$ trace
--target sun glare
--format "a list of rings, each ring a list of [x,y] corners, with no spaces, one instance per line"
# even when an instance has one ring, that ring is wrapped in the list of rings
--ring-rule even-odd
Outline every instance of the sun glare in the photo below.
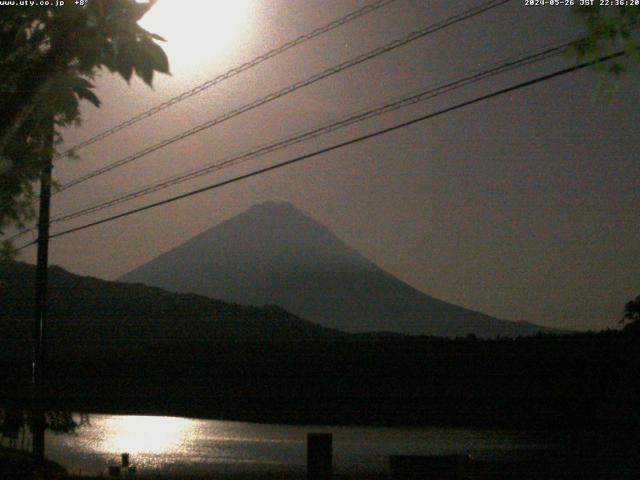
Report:
[[[215,61],[233,51],[234,47],[247,29],[251,7],[251,0],[159,0],[139,22],[142,27],[165,38],[162,45],[169,57],[172,71],[187,69],[192,70]]]
[[[158,454],[181,451],[189,433],[193,427],[193,421],[187,419],[171,417],[125,416],[119,417],[109,417],[105,423],[105,435],[106,441],[103,450],[111,452],[128,452],[132,454],[143,453],[151,453]]]

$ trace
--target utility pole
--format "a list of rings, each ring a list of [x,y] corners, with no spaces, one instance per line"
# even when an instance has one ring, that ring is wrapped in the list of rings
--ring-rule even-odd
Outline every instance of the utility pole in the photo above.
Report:
[[[40,195],[37,250],[37,263],[35,285],[34,327],[33,344],[32,385],[32,456],[36,470],[40,470],[44,463],[45,443],[44,439],[45,427],[44,369],[46,348],[47,289],[48,255],[50,207],[52,168],[53,125],[51,121],[50,129],[45,135],[43,144],[44,156],[44,164],[40,177]]]

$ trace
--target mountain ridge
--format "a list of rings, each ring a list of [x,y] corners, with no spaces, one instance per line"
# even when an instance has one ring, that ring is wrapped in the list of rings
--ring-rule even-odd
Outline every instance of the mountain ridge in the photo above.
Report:
[[[179,294],[140,284],[128,284],[75,275],[58,266],[49,266],[48,315],[50,329],[60,331],[51,337],[66,341],[82,339],[99,341],[119,339],[136,342],[164,339],[183,341],[202,340],[211,341],[249,341],[262,340],[267,336],[275,341],[322,340],[339,340],[347,338],[348,334],[317,325],[292,314],[279,306],[269,305],[260,307],[246,306],[225,302],[194,294]],[[30,339],[22,330],[30,332],[33,310],[35,266],[22,262],[0,263],[0,320],[7,338]]]
[[[551,333],[551,329],[524,322],[510,322],[452,304],[419,291],[380,268],[335,235],[330,229],[314,220],[287,202],[267,202],[252,207],[240,214],[212,227],[119,278],[122,282],[138,282],[176,292],[190,292],[234,302],[254,305],[277,304],[301,317],[327,327],[354,333],[369,331],[390,331],[410,335],[463,336],[470,334],[486,337],[530,335],[538,333]]]

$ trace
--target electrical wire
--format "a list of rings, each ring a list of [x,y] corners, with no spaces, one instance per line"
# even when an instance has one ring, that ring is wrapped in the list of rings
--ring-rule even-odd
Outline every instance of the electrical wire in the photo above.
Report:
[[[194,96],[216,85],[283,53],[288,50],[321,35],[377,10],[398,0],[379,0],[372,3],[328,23],[279,46],[249,61],[231,69],[191,89],[180,94],[102,132],[71,147],[57,156],[58,158],[66,156],[83,148],[106,138],[141,121],[150,117],[176,104]]]
[[[398,130],[489,99],[493,98],[585,68],[594,64],[604,62],[624,55],[625,51],[619,51],[613,54],[601,57],[595,61],[586,62],[534,78],[458,104],[377,131],[306,154],[242,175],[223,181],[219,182],[140,207],[50,235],[48,239],[52,239],[80,231],[125,217],[202,193],[209,191],[294,164],[326,153]],[[17,251],[24,249],[36,242],[31,242],[18,248]]]
[[[153,145],[117,161],[74,179],[60,186],[55,193],[55,195],[79,184],[139,159],[147,155],[216,125],[282,97],[319,81],[405,45],[416,40],[509,2],[510,0],[491,0],[480,5],[466,10],[437,23],[430,25],[361,55],[302,80],[243,106]]]
[[[517,56],[512,56],[500,62],[493,63],[455,80],[441,83],[418,92],[370,109],[351,115],[347,117],[277,141],[223,161],[188,171],[111,198],[52,218],[51,223],[64,222],[102,210],[176,185],[225,168],[230,167],[284,148],[309,140],[363,121],[372,118],[442,95],[484,79],[538,62],[564,53],[574,41],[539,49]]]

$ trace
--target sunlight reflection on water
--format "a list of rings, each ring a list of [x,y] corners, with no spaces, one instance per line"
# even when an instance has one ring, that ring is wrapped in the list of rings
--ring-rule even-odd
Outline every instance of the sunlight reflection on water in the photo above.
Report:
[[[197,422],[193,420],[173,417],[125,416],[113,416],[102,419],[96,426],[101,429],[100,435],[93,440],[98,444],[93,447],[100,451],[119,451],[133,454],[144,453],[158,454],[185,451],[187,447],[188,439],[197,428]]]
[[[510,455],[514,452],[541,448],[539,442],[528,433],[467,429],[436,428],[324,427],[265,424],[152,416],[90,415],[90,425],[82,426],[75,435],[47,435],[47,456],[65,466],[70,473],[103,474],[108,465],[119,465],[121,453],[129,453],[133,464],[142,472],[159,471],[170,473],[244,472],[266,471],[303,473],[306,460],[306,433],[311,432],[332,432],[334,436],[334,467],[337,472],[380,472],[384,470],[390,454],[435,454],[470,453],[479,457],[486,455]]]
[[[246,423],[153,416],[91,415],[89,424],[79,428],[75,435],[65,436],[47,435],[48,456],[66,466],[71,473],[82,472],[96,474],[104,473],[109,465],[119,465],[121,453],[129,453],[133,464],[142,471],[159,470],[170,472],[238,471],[272,470],[301,471],[303,465],[291,461],[303,457],[305,451],[304,436],[289,438],[277,430],[279,426],[259,425]]]

